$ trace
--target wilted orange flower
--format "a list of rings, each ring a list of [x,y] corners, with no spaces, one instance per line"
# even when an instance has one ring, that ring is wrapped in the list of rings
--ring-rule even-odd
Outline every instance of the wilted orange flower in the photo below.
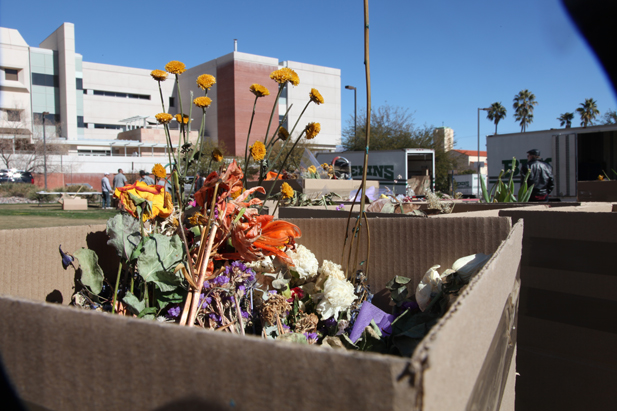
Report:
[[[265,87],[256,83],[254,83],[249,88],[252,93],[257,97],[262,97],[267,96],[270,94],[268,89]]]
[[[156,69],[158,70],[153,70],[151,73],[151,75],[155,80],[160,81],[164,81],[167,79],[168,73],[162,70],[160,70]]]
[[[284,84],[290,81],[296,87],[299,83],[299,77],[295,71],[287,67],[284,67],[275,71],[270,74],[270,78],[276,82],[280,84]]]
[[[198,107],[203,108],[207,107],[211,104],[212,100],[208,97],[204,96],[202,96],[194,99],[193,103]]]
[[[173,116],[167,113],[158,113],[160,114],[156,114],[155,117],[160,124],[165,124],[170,122],[173,118]]]
[[[186,71],[186,67],[185,64],[179,61],[170,61],[170,62],[166,64],[165,69],[167,72],[174,74],[181,74]]]
[[[174,117],[178,123],[181,123],[188,124],[189,120],[189,118],[186,114],[182,116],[181,114],[176,114]]]
[[[310,140],[311,139],[315,138],[319,133],[321,129],[320,123],[316,123],[312,122],[307,125],[305,129],[306,135],[306,139]]]
[[[220,162],[223,160],[223,156],[221,152],[218,148],[215,148],[212,152],[211,156],[212,160],[216,162]]]
[[[285,141],[289,138],[289,134],[288,130],[284,127],[281,126],[278,131],[278,136],[281,140]]]
[[[145,182],[137,181],[136,183],[116,188],[113,197],[118,198],[124,209],[134,217],[137,217],[136,206],[131,197],[133,195],[151,202],[151,209],[144,212],[142,217],[144,221],[149,220],[158,216],[165,218],[169,216],[173,210],[173,205],[171,195],[165,191],[163,186],[157,185],[148,186]]]
[[[204,90],[209,90],[216,82],[216,80],[214,76],[208,74],[199,75],[196,82],[199,87]]]
[[[310,94],[309,93],[310,99],[311,101],[318,105],[324,103],[324,100],[319,91],[314,88],[312,88]]]
[[[281,187],[281,193],[284,199],[285,198],[292,198],[294,195],[294,191],[293,189],[288,183],[284,182]]]
[[[166,170],[165,169],[162,165],[157,163],[158,164],[155,164],[152,170],[152,173],[158,178],[166,178],[167,174]]]
[[[250,147],[251,157],[252,157],[254,161],[262,161],[266,154],[266,150],[265,146],[261,141],[257,141]]]

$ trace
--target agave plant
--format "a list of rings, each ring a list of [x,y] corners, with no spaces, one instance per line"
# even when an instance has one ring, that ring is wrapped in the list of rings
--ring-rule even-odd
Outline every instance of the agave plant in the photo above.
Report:
[[[514,195],[514,183],[513,179],[516,166],[516,158],[513,156],[512,167],[505,172],[502,169],[497,180],[489,193],[483,179],[480,178],[482,193],[482,201],[487,203],[510,202],[528,202],[532,192],[534,185],[528,186],[527,182],[530,174],[530,169],[527,173],[521,183],[517,196]],[[509,173],[509,180],[507,184],[502,181],[502,177],[508,176]]]

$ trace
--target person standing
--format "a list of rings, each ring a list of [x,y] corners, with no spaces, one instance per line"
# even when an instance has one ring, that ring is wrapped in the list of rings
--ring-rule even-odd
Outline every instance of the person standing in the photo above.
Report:
[[[148,185],[154,185],[155,183],[154,179],[149,176],[144,170],[142,170],[139,172],[140,176],[140,180],[138,180],[145,183]]]
[[[540,150],[536,149],[532,149],[527,152],[527,163],[521,167],[521,178],[523,180],[529,170],[529,177],[527,181],[528,187],[533,184],[532,194],[529,201],[534,202],[548,202],[549,195],[552,191],[554,187],[554,180],[551,166],[540,158]]]
[[[113,186],[114,190],[117,188],[125,186],[127,182],[127,178],[124,176],[123,171],[122,169],[118,169],[118,174],[115,175],[113,179]]]
[[[104,173],[104,176],[101,181],[102,197],[102,209],[107,209],[111,208],[110,198],[111,196],[112,188],[108,177],[110,173]]]
[[[203,177],[201,177],[200,173],[196,173],[195,176],[195,187],[194,191],[196,192],[200,190],[203,186],[204,181]]]

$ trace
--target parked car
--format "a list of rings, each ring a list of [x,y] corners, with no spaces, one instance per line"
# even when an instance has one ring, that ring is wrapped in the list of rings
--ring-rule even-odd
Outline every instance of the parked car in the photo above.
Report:
[[[34,179],[32,173],[28,171],[23,170],[11,169],[0,169],[0,183],[25,183],[34,184]]]

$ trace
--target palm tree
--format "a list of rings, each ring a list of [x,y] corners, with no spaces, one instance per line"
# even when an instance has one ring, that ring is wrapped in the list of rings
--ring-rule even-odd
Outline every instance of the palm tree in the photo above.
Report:
[[[586,127],[589,123],[589,125],[593,125],[593,121],[600,112],[597,107],[596,101],[591,98],[585,100],[585,102],[580,104],[582,106],[576,109],[579,114],[581,118],[581,126]]]
[[[521,132],[525,132],[527,125],[533,122],[533,114],[534,106],[538,104],[535,100],[535,95],[526,89],[521,91],[515,96],[513,106],[515,110],[515,119],[521,126]]]
[[[574,115],[573,113],[567,112],[562,114],[557,118],[560,122],[560,126],[564,126],[565,124],[565,128],[570,128]]]
[[[497,126],[500,120],[506,117],[507,110],[505,108],[500,102],[494,102],[490,107],[488,111],[487,118],[495,123],[495,134],[497,134]]]

